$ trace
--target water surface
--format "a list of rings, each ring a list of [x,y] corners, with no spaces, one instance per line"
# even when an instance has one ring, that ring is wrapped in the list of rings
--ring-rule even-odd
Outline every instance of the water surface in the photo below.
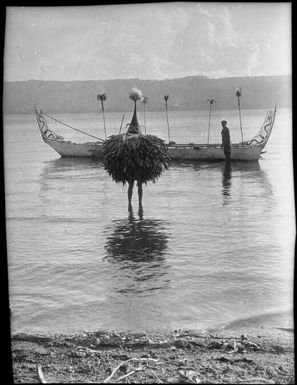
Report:
[[[133,196],[133,212],[128,211],[126,186],[115,184],[105,171],[101,162],[84,159],[63,159],[42,141],[33,115],[5,115],[4,120],[4,136],[7,236],[10,300],[14,310],[12,321],[13,332],[70,332],[84,330],[110,329],[133,330],[179,328],[205,329],[241,319],[292,310],[294,241],[295,229],[291,140],[291,116],[289,110],[279,110],[269,144],[259,162],[232,162],[229,166],[222,162],[172,163],[156,184],[148,183],[144,188],[143,213],[138,211],[137,196]],[[205,142],[207,137],[208,111],[170,112],[171,138],[179,142]],[[95,114],[61,114],[54,116],[78,128],[103,137],[102,116]],[[211,130],[211,142],[220,142],[220,119],[228,120],[233,143],[241,139],[237,111],[214,111]],[[247,140],[254,135],[264,120],[265,110],[243,111],[244,136]],[[147,132],[167,138],[166,120],[162,112],[148,112],[147,117]],[[107,114],[108,134],[118,133],[122,114]],[[53,122],[52,126],[67,139],[89,140],[72,131]]]

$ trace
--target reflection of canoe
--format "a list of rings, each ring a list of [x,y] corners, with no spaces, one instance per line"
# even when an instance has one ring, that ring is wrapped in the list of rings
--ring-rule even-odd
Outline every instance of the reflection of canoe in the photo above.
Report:
[[[43,113],[35,109],[38,124],[43,140],[63,157],[85,157],[102,158],[102,140],[92,142],[76,143],[70,141],[66,141],[49,128]],[[255,136],[251,139],[242,143],[232,144],[231,156],[231,160],[241,160],[243,161],[258,160],[270,136],[275,121],[276,108],[269,110],[266,115],[263,125]],[[223,149],[220,144],[196,144],[192,143],[186,144],[177,144],[171,141],[168,149],[168,153],[171,160],[225,160]]]

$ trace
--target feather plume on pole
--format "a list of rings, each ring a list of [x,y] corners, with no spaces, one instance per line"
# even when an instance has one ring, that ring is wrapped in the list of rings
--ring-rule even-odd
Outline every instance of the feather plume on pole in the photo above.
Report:
[[[107,97],[106,93],[102,93],[104,94],[97,94],[97,100],[101,102],[101,106],[103,115],[103,120],[105,136],[105,140],[107,138],[106,127],[105,123],[105,119],[104,102],[106,101]]]
[[[168,130],[168,143],[170,143],[170,129],[169,125],[168,112],[168,103],[169,95],[165,95],[164,98],[165,101],[166,115]]]
[[[131,89],[133,90],[129,93],[129,98],[135,102],[139,101],[143,99],[143,95],[141,90],[135,87]]]
[[[241,116],[240,99],[241,95],[242,97],[242,92],[240,87],[239,89],[236,89],[235,94],[237,96],[238,100],[239,115],[240,125],[242,141],[242,144],[244,140],[243,137],[242,123]]]
[[[209,144],[210,132],[210,126],[211,112],[211,108],[213,103],[215,103],[215,100],[211,98],[206,100],[210,103],[209,119],[208,132],[208,140],[207,144]]]

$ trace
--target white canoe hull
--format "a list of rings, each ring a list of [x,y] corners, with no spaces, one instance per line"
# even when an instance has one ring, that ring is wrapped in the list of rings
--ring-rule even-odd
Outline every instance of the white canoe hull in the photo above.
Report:
[[[63,157],[79,157],[102,158],[102,144],[95,142],[80,143],[66,142],[57,140],[45,139],[45,142],[55,150],[59,154]]]
[[[225,160],[224,152],[219,145],[205,146],[187,146],[189,145],[181,146],[179,144],[179,147],[169,146],[168,150],[168,154],[171,160]],[[102,151],[102,145],[96,142],[78,143],[60,141],[48,139],[44,141],[53,148],[57,153],[63,157],[86,157],[99,159],[103,158]],[[260,145],[254,146],[242,145],[237,145],[236,147],[232,147],[231,154],[231,160],[249,161],[258,160],[264,147]]]
[[[39,128],[44,142],[53,148],[57,153],[63,157],[83,157],[103,159],[102,148],[102,141],[95,142],[77,143],[66,141],[49,128],[42,113],[36,110],[36,115]],[[266,115],[263,125],[255,136],[249,141],[237,144],[232,144],[230,160],[253,161],[258,160],[270,136],[275,121],[276,108],[273,110],[269,110]],[[191,161],[202,160],[225,160],[224,151],[219,144],[180,144],[170,143],[168,150],[168,154],[171,160],[176,160],[180,161],[187,160]]]

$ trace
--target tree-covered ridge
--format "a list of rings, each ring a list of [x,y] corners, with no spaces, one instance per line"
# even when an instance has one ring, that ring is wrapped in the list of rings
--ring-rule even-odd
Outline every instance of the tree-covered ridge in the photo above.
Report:
[[[141,88],[149,101],[146,106],[146,111],[153,111],[164,110],[164,95],[169,94],[168,109],[173,110],[207,110],[209,106],[207,99],[214,98],[216,102],[216,109],[237,109],[237,101],[233,94],[237,88],[241,88],[243,93],[242,102],[242,109],[272,108],[276,102],[279,108],[286,107],[291,107],[291,87],[292,81],[291,76],[274,76],[240,77],[213,79],[201,76],[192,76],[184,78],[160,80],[121,79],[109,80],[75,81],[48,81],[34,80],[10,82],[4,82],[3,89],[3,113],[32,113],[35,104],[49,112],[98,112],[98,104],[97,95],[99,89],[109,96],[104,103],[105,112],[128,111],[132,109],[126,96],[131,88],[136,87]]]

